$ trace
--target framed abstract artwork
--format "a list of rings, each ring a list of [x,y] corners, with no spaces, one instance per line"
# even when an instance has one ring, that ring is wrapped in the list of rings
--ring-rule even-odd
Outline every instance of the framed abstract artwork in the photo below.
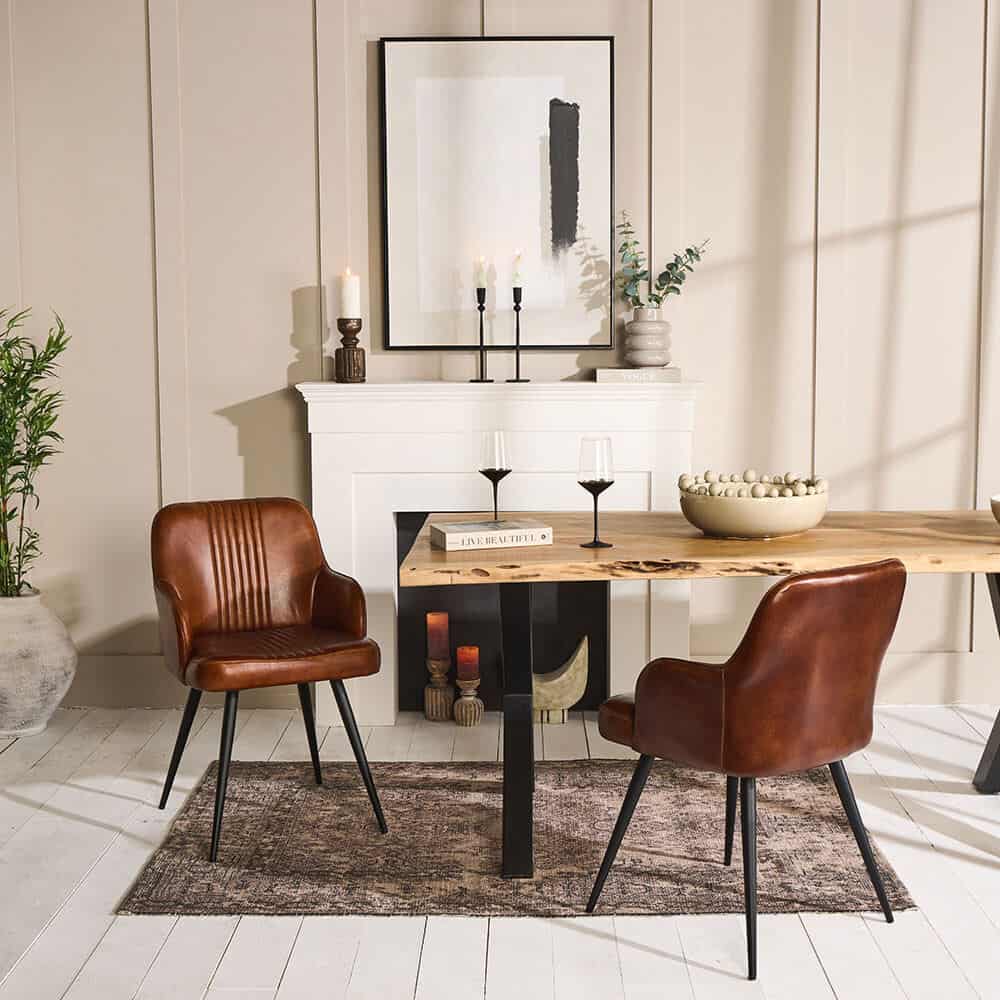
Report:
[[[515,334],[512,287],[522,287],[521,340],[525,349],[576,350],[613,347],[612,286],[613,234],[613,37],[566,37],[440,38],[384,38],[380,40],[383,264],[384,268],[384,344],[387,349],[474,350],[480,341],[476,288],[486,287],[485,342],[490,349],[514,348]]]

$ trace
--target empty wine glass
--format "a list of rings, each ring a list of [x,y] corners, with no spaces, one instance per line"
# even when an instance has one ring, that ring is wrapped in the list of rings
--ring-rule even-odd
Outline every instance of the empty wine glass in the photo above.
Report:
[[[594,536],[592,542],[582,543],[582,547],[593,548],[612,547],[610,543],[600,540],[598,530],[598,496],[613,484],[614,480],[611,440],[608,436],[586,436],[581,440],[578,483],[593,496]]]
[[[503,431],[485,431],[482,436],[481,462],[479,472],[492,483],[493,494],[494,522],[499,521],[498,510],[498,489],[500,481],[511,472],[504,435]]]

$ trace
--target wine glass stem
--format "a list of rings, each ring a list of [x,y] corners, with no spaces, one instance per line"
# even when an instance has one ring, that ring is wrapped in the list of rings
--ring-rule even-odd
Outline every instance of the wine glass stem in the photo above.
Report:
[[[492,483],[493,488],[494,510],[494,521],[499,521],[498,512],[498,493],[499,481]]]
[[[593,498],[594,510],[593,518],[594,524],[594,536],[593,541],[595,542],[599,541],[598,528],[598,495],[594,494]]]

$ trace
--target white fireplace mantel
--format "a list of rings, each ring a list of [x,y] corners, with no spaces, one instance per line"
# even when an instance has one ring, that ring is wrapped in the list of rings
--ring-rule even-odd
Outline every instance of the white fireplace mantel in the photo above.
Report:
[[[490,485],[478,474],[482,430],[504,430],[514,471],[501,486],[501,505],[506,511],[589,509],[591,499],[576,483],[580,436],[599,432],[612,438],[617,483],[602,499],[603,510],[677,510],[676,478],[690,467],[696,383],[610,385],[584,382],[475,384],[440,382],[372,383],[349,385],[323,382],[297,385],[307,404],[312,461],[312,507],[329,563],[359,580],[367,596],[369,633],[382,647],[382,671],[348,685],[360,724],[394,724],[397,711],[396,620],[397,563],[395,513],[402,511],[484,511],[490,506]],[[687,655],[690,588],[687,583],[630,581],[611,584],[610,691],[631,690],[638,672],[652,655]],[[317,705],[317,717],[327,725],[339,721],[330,691],[321,690]]]

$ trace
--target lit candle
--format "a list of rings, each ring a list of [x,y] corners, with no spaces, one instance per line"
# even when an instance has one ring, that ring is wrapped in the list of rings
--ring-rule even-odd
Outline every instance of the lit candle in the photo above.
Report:
[[[470,680],[479,678],[479,646],[458,646],[457,651],[457,676],[459,680]]]
[[[447,612],[437,611],[427,612],[426,618],[427,638],[427,653],[428,659],[444,660],[449,658],[449,617]]]
[[[476,288],[486,288],[487,271],[486,266],[486,260],[484,256],[479,256],[476,261]]]
[[[522,252],[519,248],[515,252],[515,254],[512,281],[512,286],[515,288],[519,288],[523,287],[523,280],[520,270],[521,266]]]
[[[361,319],[360,277],[352,273],[349,266],[340,277],[341,291],[340,318]]]

